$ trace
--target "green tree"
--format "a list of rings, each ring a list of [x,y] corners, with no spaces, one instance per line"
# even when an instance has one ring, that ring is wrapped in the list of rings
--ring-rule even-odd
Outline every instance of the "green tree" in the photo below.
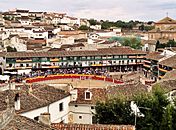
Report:
[[[131,110],[129,102],[127,102],[123,99],[120,97],[118,97],[116,98],[109,99],[105,102],[97,102],[96,106],[95,110],[96,108],[96,112],[97,114],[95,116],[97,120],[97,123],[104,124],[130,124],[128,123],[132,124],[134,120],[133,121],[134,117],[131,114]]]
[[[13,48],[10,46],[5,47],[7,48],[7,52],[17,52],[17,49],[15,47]]]
[[[95,25],[100,24],[96,21],[98,20],[92,19],[89,20],[90,25]]]
[[[142,45],[141,46],[141,42],[140,39],[136,38],[124,38],[124,39],[121,44],[124,46],[129,46],[135,49],[140,49]]]
[[[82,30],[89,30],[89,27],[85,25],[82,25],[77,29]]]
[[[175,130],[176,122],[175,115],[176,117],[176,108],[168,100],[165,94],[166,91],[162,89],[158,86],[155,86],[152,93],[145,93],[137,95],[130,99],[132,99],[136,103],[140,110],[140,112],[144,114],[144,117],[137,117],[137,124],[136,126],[137,130]],[[117,97],[119,98],[111,98],[108,100],[104,102],[98,102],[96,106],[96,116],[98,123],[107,124],[129,124],[134,125],[134,115],[131,113],[130,102],[127,98],[122,98],[124,99]]]

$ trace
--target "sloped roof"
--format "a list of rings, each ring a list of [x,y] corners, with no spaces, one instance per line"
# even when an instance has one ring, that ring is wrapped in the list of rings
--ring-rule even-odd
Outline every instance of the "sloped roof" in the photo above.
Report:
[[[162,53],[156,52],[151,52],[153,53],[149,53],[149,54],[145,56],[145,58],[158,61],[164,57],[163,55],[159,55]]]
[[[172,70],[172,71],[167,72],[162,79],[166,80],[167,79],[176,79],[176,70]]]
[[[171,57],[161,61],[160,63],[159,61],[159,64],[170,67],[175,68],[176,68],[176,55],[175,55]]]
[[[0,56],[3,55],[5,56],[6,54],[6,58],[10,58],[27,57],[53,57],[70,56],[94,56],[111,55],[139,55],[137,54],[142,55],[140,54],[145,55],[146,53],[146,52],[139,50],[135,50],[131,48],[127,47],[115,47],[113,48],[106,48],[95,50],[79,51],[58,51],[42,52],[12,52],[4,53],[0,53]]]
[[[167,80],[162,80],[154,84],[153,83],[153,88],[158,85],[165,90],[168,91],[176,90],[176,79],[165,79]]]
[[[133,83],[126,84],[122,85],[110,86],[108,88],[108,95],[123,95],[127,97],[129,99],[135,95],[140,93],[144,93],[148,92],[148,89],[146,85],[144,85],[140,82],[135,82]]]
[[[141,92],[148,92],[148,90],[147,86],[146,86],[139,82],[135,82],[133,83],[126,84],[111,86],[106,87],[108,88],[77,88],[78,94],[77,100],[76,101],[72,101],[71,104],[90,104],[94,105],[98,102],[96,101],[105,101],[109,96],[118,95],[123,95],[129,99],[133,96]],[[86,90],[90,91],[92,94],[91,100],[86,100],[85,98],[85,94]]]
[[[155,23],[157,24],[176,24],[176,20],[173,19],[169,17],[166,17],[162,19],[159,21]]]
[[[91,89],[87,88],[76,88],[78,92],[78,97],[76,101],[75,101],[70,102],[74,104],[74,103],[79,104],[93,104],[95,105],[97,101],[100,101],[98,100],[102,101],[106,99],[106,95],[107,93],[105,88],[89,88]],[[91,100],[85,100],[85,91],[88,90],[92,93],[92,95]]]
[[[36,109],[42,107],[47,106],[47,105],[62,99],[69,96],[70,95],[69,93],[59,89],[57,89],[53,87],[45,85],[35,84],[32,86],[31,87],[33,88],[31,92],[28,91],[28,90],[30,86],[23,86],[22,85],[21,90],[8,90],[1,92],[0,93],[0,109],[1,111],[6,109],[7,107],[7,103],[6,105],[5,99],[8,95],[9,99],[9,103],[10,107],[14,107],[14,103],[15,95],[18,93],[20,95],[21,109],[15,112],[20,113],[21,113]]]
[[[39,123],[38,122],[33,120],[26,117],[21,116],[19,115],[15,115],[11,121],[2,129],[0,130],[51,130],[53,129],[49,127]]]

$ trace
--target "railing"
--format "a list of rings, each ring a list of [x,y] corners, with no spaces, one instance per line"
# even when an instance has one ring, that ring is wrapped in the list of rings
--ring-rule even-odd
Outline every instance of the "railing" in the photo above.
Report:
[[[148,68],[152,68],[150,67],[152,66],[144,64],[143,66]]]
[[[16,62],[21,63],[32,62],[32,60],[16,60]]]
[[[55,75],[41,76],[38,77],[30,78],[28,78],[26,80],[26,82],[29,83],[39,82],[49,80],[64,79],[77,79],[84,80],[88,79],[97,80],[111,82],[117,84],[121,84],[124,82],[115,79],[103,76],[93,75],[76,74],[75,74],[59,74]]]
[[[163,72],[167,72],[169,71],[161,68],[158,69]]]
[[[56,62],[61,60],[57,58],[56,58],[54,59],[50,59],[50,62]]]

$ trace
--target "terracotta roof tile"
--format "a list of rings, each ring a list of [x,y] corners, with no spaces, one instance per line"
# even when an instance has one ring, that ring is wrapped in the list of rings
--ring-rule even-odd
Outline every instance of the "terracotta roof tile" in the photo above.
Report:
[[[135,83],[130,83],[126,84],[113,86],[109,86],[106,88],[76,88],[78,92],[78,96],[76,101],[72,101],[71,104],[90,104],[94,105],[98,102],[96,101],[105,101],[109,96],[118,95],[123,95],[127,97],[128,98],[130,98],[135,95],[139,93],[140,92],[148,92],[148,90],[147,86],[144,85],[138,82],[133,82]],[[87,90],[91,92],[92,95],[91,100],[86,100],[85,97],[85,93]]]
[[[176,55],[175,55],[171,57],[161,61],[161,62],[158,63],[161,65],[168,66],[169,67],[176,68]]]
[[[127,97],[128,98],[130,98],[135,95],[139,93],[144,93],[148,92],[148,90],[147,86],[146,86],[139,82],[134,82],[136,83],[132,83],[121,85],[112,86],[108,87],[108,95],[123,95]]]
[[[5,53],[7,58],[11,58],[26,57],[53,57],[70,56],[96,56],[113,55],[139,55],[137,54],[142,55],[140,54],[145,55],[146,53],[146,52],[139,50],[134,50],[130,48],[126,47],[116,47],[114,48],[107,48],[95,50],[81,51],[58,51],[42,52],[12,52],[4,53],[0,53],[0,55],[4,55],[5,57]]]
[[[159,54],[162,54],[158,52],[151,52],[153,53],[149,53],[149,54],[145,56],[145,58],[158,61],[159,60],[163,58],[164,56]]]
[[[131,125],[108,125],[92,124],[93,125],[87,124],[59,124],[55,123],[51,125],[53,126],[51,127],[53,127],[57,130],[135,130],[135,127]]]
[[[36,109],[42,107],[59,100],[69,96],[70,94],[62,90],[58,89],[55,88],[50,86],[44,85],[35,84],[31,87],[33,88],[32,92],[29,93],[28,89],[26,89],[30,87],[28,86],[23,86],[21,90],[8,90],[1,92],[0,93],[0,110],[5,110],[7,106],[6,102],[5,104],[5,99],[7,95],[9,97],[10,105],[12,108],[14,105],[15,94],[19,93],[20,95],[21,109],[15,112],[20,113],[27,112],[27,111]]]
[[[11,121],[2,129],[0,130],[51,130],[53,129],[49,127],[41,124],[33,120],[26,117],[21,116],[19,115],[15,115]]]
[[[76,88],[78,92],[78,97],[76,101],[72,101],[71,103],[75,104],[73,103],[80,104],[93,104],[95,105],[97,101],[101,100],[101,101],[106,99],[106,93],[107,95],[106,90],[105,88],[89,88],[91,89],[87,88]],[[85,97],[85,91],[88,90],[92,93],[92,95],[91,100],[86,100]]]
[[[153,88],[156,86],[160,85],[160,87],[167,91],[169,91],[176,90],[176,79],[167,79],[165,80],[166,79],[162,80],[154,84],[153,83]]]
[[[162,19],[159,21],[155,23],[157,24],[176,24],[176,20],[173,19],[169,17],[166,17]]]

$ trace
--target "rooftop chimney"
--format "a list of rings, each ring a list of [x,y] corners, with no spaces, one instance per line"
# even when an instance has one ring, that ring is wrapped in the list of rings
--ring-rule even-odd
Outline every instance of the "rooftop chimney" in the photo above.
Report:
[[[20,94],[18,93],[16,94],[15,95],[15,110],[20,110]]]
[[[50,126],[51,125],[50,114],[51,113],[41,113],[39,117],[39,123],[43,123],[42,124]]]
[[[71,101],[76,101],[78,96],[77,92],[78,94],[77,89],[74,89],[70,91],[71,97]]]

